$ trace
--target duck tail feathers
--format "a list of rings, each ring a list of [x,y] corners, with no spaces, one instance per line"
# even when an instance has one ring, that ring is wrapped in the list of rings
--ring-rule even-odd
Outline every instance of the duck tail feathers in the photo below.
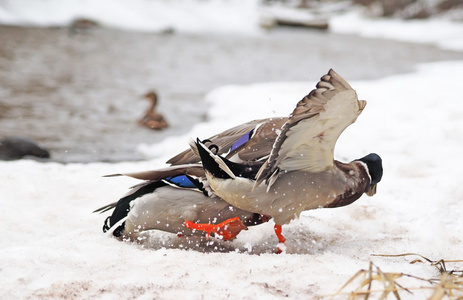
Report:
[[[113,203],[106,205],[97,209],[92,212],[93,213],[100,213],[100,214],[110,210],[116,207],[117,203],[118,202],[113,202]]]
[[[198,138],[195,144],[198,153],[201,158],[202,164],[204,169],[210,173],[215,177],[225,179],[235,179],[236,177],[222,157],[216,154],[211,150],[216,149],[214,150],[218,151],[218,147],[212,143],[208,148],[205,144],[209,140],[201,141]]]

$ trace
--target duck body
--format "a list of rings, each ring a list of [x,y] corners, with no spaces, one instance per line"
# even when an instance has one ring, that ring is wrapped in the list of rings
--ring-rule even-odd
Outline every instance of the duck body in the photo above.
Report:
[[[139,125],[152,129],[159,130],[167,128],[169,126],[167,122],[164,117],[160,114],[156,112],[151,111],[147,111],[145,114],[138,122]]]
[[[272,216],[277,224],[284,225],[297,218],[302,211],[320,208],[345,206],[360,198],[370,183],[369,175],[360,162],[355,162],[353,166],[345,170],[338,168],[341,163],[337,162],[335,166],[322,172],[315,173],[300,171],[292,171],[279,174],[273,185],[269,189],[264,185],[260,185],[254,189],[255,180],[244,177],[237,177],[233,180],[212,178],[210,173],[206,173],[211,187],[217,195],[236,207],[261,214]]]
[[[236,224],[235,232],[235,236],[242,230],[250,226],[262,223],[260,215],[243,211],[234,207],[217,197],[211,198],[195,191],[191,190],[180,190],[175,187],[168,185],[157,187],[154,191],[142,195],[133,200],[130,205],[130,209],[123,224],[118,227],[113,233],[115,236],[122,237],[127,239],[136,240],[142,232],[150,230],[159,230],[172,233],[183,236],[203,236],[207,234],[203,231],[192,229],[185,226],[185,221],[189,221],[195,223],[214,224],[216,225],[231,219],[238,217],[242,222],[241,224]]]

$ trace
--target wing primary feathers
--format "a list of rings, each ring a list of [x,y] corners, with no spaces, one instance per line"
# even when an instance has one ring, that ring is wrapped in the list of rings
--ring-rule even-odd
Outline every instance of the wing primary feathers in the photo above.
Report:
[[[297,168],[315,172],[323,170],[333,165],[333,152],[334,146],[339,136],[345,128],[354,122],[365,106],[366,102],[358,100],[355,92],[347,82],[331,68],[326,75],[322,76],[315,89],[297,103],[296,107],[281,128],[280,132],[274,142],[268,160],[257,173],[255,188],[265,180],[267,184],[272,184],[281,170],[289,171]]]
[[[115,174],[104,175],[101,177],[114,177],[123,176],[123,174],[120,174],[119,173]]]
[[[110,210],[116,207],[117,203],[118,202],[113,202],[113,203],[106,205],[97,209],[92,212],[93,213],[98,213],[96,212],[100,213],[100,214]]]

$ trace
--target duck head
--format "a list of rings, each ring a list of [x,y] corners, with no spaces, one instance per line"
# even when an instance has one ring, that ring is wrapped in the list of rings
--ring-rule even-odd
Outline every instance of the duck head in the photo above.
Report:
[[[378,184],[381,180],[383,173],[382,160],[380,156],[374,153],[371,153],[362,158],[361,158],[356,161],[360,161],[364,163],[367,167],[367,172],[369,173],[371,180],[370,184],[365,191],[365,193],[369,196],[373,196],[376,192],[377,182]]]
[[[150,91],[143,96],[150,101],[150,103],[151,101],[154,107],[157,103],[158,99],[158,97],[155,91]]]

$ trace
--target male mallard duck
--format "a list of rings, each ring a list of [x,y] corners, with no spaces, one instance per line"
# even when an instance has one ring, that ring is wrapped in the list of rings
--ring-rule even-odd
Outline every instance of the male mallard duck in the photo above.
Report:
[[[267,221],[270,217],[245,211],[234,207],[213,194],[208,185],[202,165],[198,163],[200,158],[191,149],[187,149],[169,160],[170,167],[151,171],[128,174],[117,174],[109,176],[125,175],[145,181],[135,187],[117,202],[99,208],[95,212],[105,212],[114,208],[112,215],[107,218],[103,227],[104,232],[111,230],[114,236],[131,239],[136,239],[141,232],[155,229],[187,236],[194,235],[216,235],[226,240],[234,238],[242,230],[249,226],[257,225]],[[288,118],[272,118],[253,121],[236,126],[208,139],[220,147],[219,155],[228,153],[227,158],[242,163],[247,163],[261,166],[265,157],[269,155],[272,144],[277,136],[276,129],[280,128]]]
[[[155,111],[155,108],[157,104],[158,98],[157,94],[153,91],[151,91],[144,95],[144,97],[150,101],[150,105],[146,111],[145,114],[138,122],[141,125],[149,128],[158,130],[166,128],[169,126],[167,122],[163,116]]]
[[[325,207],[338,207],[351,204],[365,193],[370,196],[376,193],[376,185],[381,179],[383,171],[381,158],[376,154],[370,154],[347,164],[334,160],[334,149],[337,139],[344,130],[356,120],[366,105],[366,101],[358,100],[356,93],[344,79],[331,69],[310,93],[299,102],[282,127],[273,143],[270,154],[261,167],[257,167],[233,162],[213,152],[214,146],[207,147],[199,139],[193,147],[197,148],[210,186],[216,195],[235,207],[258,214],[271,216],[275,222],[275,231],[280,243],[278,253],[284,248],[285,239],[282,233],[282,226],[299,216],[302,211]]]

